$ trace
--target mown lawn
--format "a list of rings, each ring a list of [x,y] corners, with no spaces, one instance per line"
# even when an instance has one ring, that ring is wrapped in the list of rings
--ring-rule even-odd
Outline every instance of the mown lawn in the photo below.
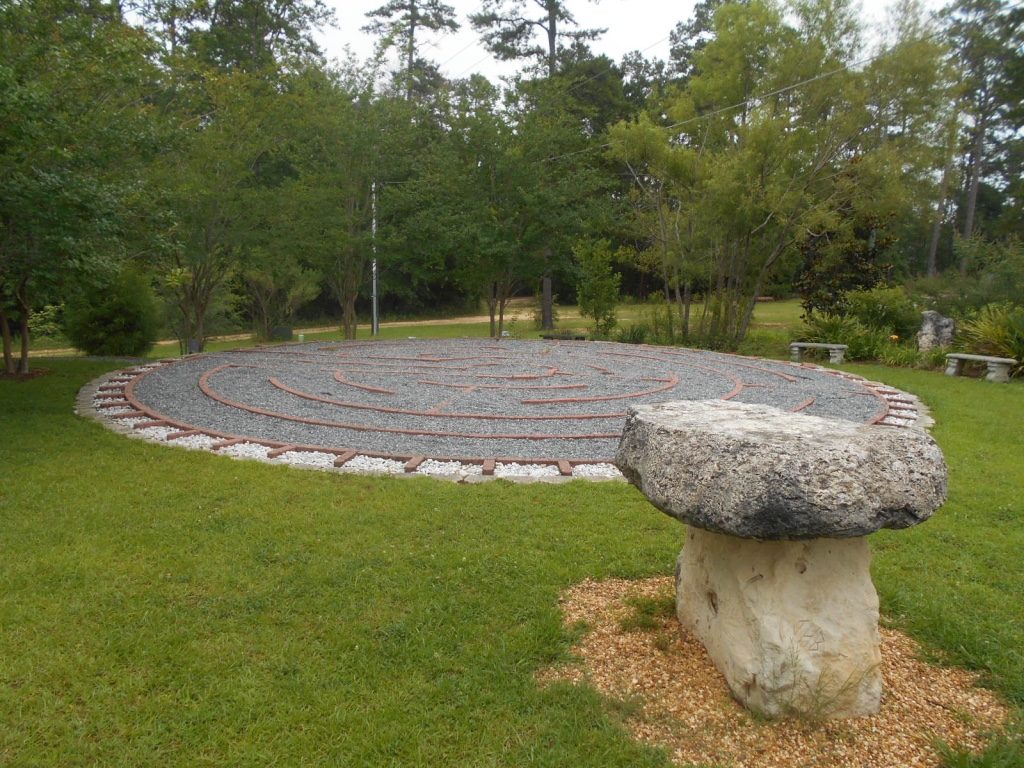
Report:
[[[747,340],[740,352],[777,357],[788,356],[788,342],[801,326],[801,308],[797,300],[758,303]],[[487,337],[490,332],[489,321],[480,322],[474,318],[464,318],[458,322],[445,322],[426,320],[416,324],[405,322],[381,324],[380,335],[381,339]],[[513,338],[540,339],[541,332],[535,326],[533,305],[520,303],[510,307],[505,318],[505,328]],[[569,305],[557,308],[557,328],[585,331],[593,321],[580,316],[578,307]],[[627,328],[648,318],[651,309],[642,304],[624,303],[617,308],[619,328]],[[31,342],[33,353],[44,353],[71,348],[71,342],[62,336],[57,338],[35,337]],[[211,339],[206,346],[206,351],[212,352],[263,344],[254,338],[223,340]],[[157,359],[179,355],[178,342],[164,340],[154,346],[147,355]],[[340,341],[344,338],[338,327],[330,331],[302,332],[306,342]],[[357,339],[372,339],[370,325],[364,323],[357,327]],[[298,341],[298,334],[301,329],[297,327],[293,341]],[[694,310],[694,323],[697,319],[699,308]]]
[[[581,579],[671,573],[682,530],[623,484],[515,485],[504,482],[465,487],[427,479],[389,479],[327,474],[239,461],[128,440],[71,414],[75,391],[111,365],[80,360],[38,361],[53,372],[31,382],[0,381],[0,765],[210,765],[667,766],[665,754],[632,742],[616,721],[616,711],[586,689],[536,686],[533,673],[567,654],[573,637],[560,626],[558,592]],[[918,393],[934,408],[937,436],[951,464],[951,501],[931,522],[911,531],[876,535],[876,578],[886,614],[950,659],[985,670],[991,685],[1024,706],[1024,557],[1021,493],[1024,482],[1024,389],[907,370],[850,367]]]

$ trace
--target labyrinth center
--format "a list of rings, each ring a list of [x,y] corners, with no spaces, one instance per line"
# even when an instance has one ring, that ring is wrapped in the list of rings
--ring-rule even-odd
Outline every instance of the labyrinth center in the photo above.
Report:
[[[901,393],[817,367],[685,349],[609,343],[462,339],[321,343],[233,351],[189,357],[122,375],[97,395],[109,406],[127,405],[133,415],[179,430],[225,439],[243,439],[286,448],[400,458],[423,457],[440,460],[599,463],[613,460],[628,406],[679,399],[724,399],[771,405],[789,411],[865,423],[910,423],[913,408]]]

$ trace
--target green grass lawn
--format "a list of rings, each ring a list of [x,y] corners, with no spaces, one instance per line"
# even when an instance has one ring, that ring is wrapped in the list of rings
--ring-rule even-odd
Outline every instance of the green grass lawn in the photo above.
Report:
[[[758,303],[748,337],[740,351],[744,353],[783,358],[788,355],[787,343],[802,324],[800,317],[802,310],[797,300]],[[380,339],[487,337],[491,331],[488,323],[468,319],[464,322],[449,323],[425,321],[419,325],[381,323]],[[539,339],[542,332],[536,329],[533,319],[534,306],[526,303],[512,305],[506,314],[505,327],[514,338]],[[585,330],[591,322],[581,316],[576,306],[558,307],[556,328]],[[643,304],[623,303],[618,308],[619,327],[623,328],[643,321],[649,310]],[[208,352],[254,346],[262,342],[250,339],[210,340],[205,347]],[[70,342],[63,337],[53,338],[32,338],[32,352],[39,353],[70,347]],[[155,359],[179,356],[178,342],[164,341],[153,347],[147,355]],[[344,338],[338,328],[328,332],[304,333],[305,341],[338,341]],[[371,339],[372,335],[368,323],[357,327],[357,339]],[[694,323],[697,317],[699,306],[695,311]],[[293,341],[298,341],[298,329]]]
[[[376,478],[313,472],[195,453],[127,439],[70,413],[77,388],[113,365],[78,359],[37,361],[52,373],[29,382],[0,381],[0,766],[124,765],[666,766],[666,755],[631,741],[608,705],[586,688],[536,686],[534,671],[567,656],[573,636],[560,626],[558,592],[583,578],[671,574],[683,530],[624,484],[513,485],[504,481],[466,487],[428,479]],[[951,463],[951,501],[928,524],[874,537],[876,579],[886,615],[950,660],[984,670],[989,684],[1019,706],[1024,705],[1024,530],[1020,497],[1024,477],[1024,389],[922,372],[851,366],[855,371],[919,393],[934,410],[935,432]]]

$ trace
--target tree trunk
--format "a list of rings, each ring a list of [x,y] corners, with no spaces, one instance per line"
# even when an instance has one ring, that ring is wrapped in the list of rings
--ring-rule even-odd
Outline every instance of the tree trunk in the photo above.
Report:
[[[681,331],[684,340],[688,339],[690,332],[690,320],[692,301],[692,285],[690,280],[684,281],[683,307],[683,311],[681,323],[682,327]]]
[[[926,266],[926,275],[929,277],[934,277],[938,274],[937,263],[937,255],[938,245],[941,233],[942,222],[944,218],[945,208],[944,190],[943,193],[943,199],[939,200],[939,205],[932,225],[927,255]]]
[[[546,30],[548,41],[548,77],[551,78],[555,75],[557,67],[557,18],[558,4],[557,0],[546,0],[548,15],[548,24]]]
[[[21,314],[19,320],[20,346],[20,358],[18,368],[18,374],[29,374],[29,326],[28,322],[30,310],[26,307]]]
[[[18,374],[29,374],[29,319],[32,315],[32,305],[29,301],[29,281],[25,278],[14,290],[14,301],[17,305],[17,331],[22,337],[22,357],[18,360],[17,369]]]
[[[542,279],[542,329],[547,331],[554,330],[552,282],[550,275],[545,275]]]
[[[353,291],[346,293],[343,299],[343,333],[346,340],[354,340],[356,337],[357,323],[357,318],[355,306],[358,293]]]
[[[13,342],[9,319],[2,304],[2,297],[0,297],[0,336],[2,338],[4,369],[5,373],[11,375],[15,374],[15,365],[13,355]]]
[[[746,308],[735,339],[738,343],[744,339],[753,317],[757,297],[761,292],[765,281],[772,268],[786,249],[789,243],[788,238],[784,237],[777,244],[759,271],[753,287],[752,294],[749,298],[749,302]]]
[[[498,292],[497,283],[495,280],[490,287],[490,292],[487,297],[487,303],[488,307],[490,324],[489,328],[491,338],[498,338],[498,331],[496,318],[497,308],[497,296]]]
[[[20,336],[20,357],[17,372],[24,375],[29,373],[29,321],[31,313],[31,306],[28,300],[27,291],[27,281],[23,280],[15,290],[15,298],[19,314],[18,324]]]
[[[405,101],[411,101],[413,88],[413,72],[415,64],[415,37],[417,22],[417,8],[415,0],[411,0],[409,4],[409,12],[410,16],[408,48],[406,54],[406,84]]]
[[[983,114],[975,127],[971,159],[970,175],[964,222],[963,237],[968,240],[973,236],[974,222],[982,165],[986,124],[985,116]],[[967,261],[965,257],[961,262],[960,269],[962,275],[966,275],[967,267]]]

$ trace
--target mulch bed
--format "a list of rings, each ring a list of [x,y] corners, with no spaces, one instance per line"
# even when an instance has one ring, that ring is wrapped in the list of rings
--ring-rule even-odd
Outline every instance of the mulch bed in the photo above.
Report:
[[[815,722],[798,719],[766,721],[755,718],[731,697],[728,687],[699,641],[681,627],[674,616],[664,617],[651,629],[623,629],[622,621],[636,613],[628,601],[636,597],[670,598],[675,589],[671,578],[663,577],[639,581],[586,581],[567,590],[560,601],[567,626],[585,622],[587,631],[574,650],[580,662],[542,671],[540,682],[562,681],[589,684],[608,697],[640,703],[624,723],[637,739],[665,748],[677,765],[718,764],[742,768],[793,768],[809,766],[833,766],[837,768],[882,768],[941,765],[934,743],[940,740],[959,749],[981,750],[988,734],[1005,726],[1010,710],[993,692],[976,687],[977,677],[964,669],[935,666],[922,661],[919,646],[905,634],[891,629],[881,629],[884,690],[881,711],[872,717]]]

